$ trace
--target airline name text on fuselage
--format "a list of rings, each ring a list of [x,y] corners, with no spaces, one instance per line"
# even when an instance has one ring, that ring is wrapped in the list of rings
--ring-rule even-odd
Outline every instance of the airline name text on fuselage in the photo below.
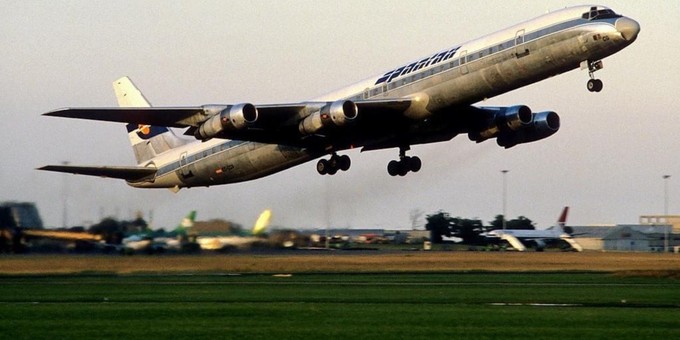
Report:
[[[382,84],[380,83],[390,82],[397,77],[404,76],[412,72],[417,71],[423,68],[434,65],[447,60],[451,59],[459,49],[460,45],[447,51],[437,53],[431,56],[404,66],[398,68],[390,71],[386,73],[376,81],[375,85]]]

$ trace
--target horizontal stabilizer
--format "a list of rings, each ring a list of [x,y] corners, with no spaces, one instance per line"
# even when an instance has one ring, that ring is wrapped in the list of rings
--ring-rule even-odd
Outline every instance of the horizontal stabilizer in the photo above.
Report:
[[[47,116],[105,121],[169,127],[183,128],[193,125],[185,120],[195,115],[203,112],[202,108],[198,107],[156,108],[152,107],[142,108],[127,108],[68,108],[60,109],[43,114]]]
[[[37,169],[42,170],[93,176],[121,179],[134,182],[153,178],[157,171],[155,168],[137,167],[105,166],[78,166],[56,165],[48,165]]]

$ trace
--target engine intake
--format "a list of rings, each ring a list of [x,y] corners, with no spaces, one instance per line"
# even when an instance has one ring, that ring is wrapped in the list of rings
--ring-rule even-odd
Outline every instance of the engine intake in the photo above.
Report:
[[[337,100],[339,101],[332,102],[324,106],[318,111],[314,112],[302,120],[299,124],[299,130],[301,134],[306,135],[315,134],[325,128],[336,127],[341,127],[353,120],[358,116],[358,109],[355,103],[349,100]]]
[[[240,130],[256,122],[258,118],[258,113],[257,109],[253,104],[246,103],[229,106],[216,113],[212,113],[223,107],[207,107],[203,110],[208,114],[214,114],[198,127],[195,132],[196,139],[206,140],[217,136],[226,130]]]
[[[497,138],[497,144],[502,147],[509,148],[519,144],[533,142],[549,137],[558,131],[560,127],[560,119],[557,113],[550,111],[534,113],[532,124],[528,125],[524,128],[514,132],[503,134]]]

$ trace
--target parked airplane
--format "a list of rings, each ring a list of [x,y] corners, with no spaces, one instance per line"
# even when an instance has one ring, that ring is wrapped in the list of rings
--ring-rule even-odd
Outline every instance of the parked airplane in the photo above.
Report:
[[[569,207],[564,208],[556,224],[549,228],[544,230],[500,229],[490,231],[485,235],[489,238],[495,238],[507,241],[512,247],[519,251],[525,251],[527,242],[533,244],[537,251],[541,251],[545,248],[547,244],[561,240],[565,241],[574,249],[579,252],[583,250],[582,246],[575,241],[572,237],[564,231]]]
[[[227,250],[235,248],[248,248],[254,245],[263,244],[267,241],[263,236],[270,223],[272,214],[270,209],[266,209],[260,214],[253,227],[250,233],[237,235],[221,236],[212,237],[210,236],[198,236],[197,241],[202,249],[207,250]]]
[[[132,253],[143,252],[152,253],[163,252],[167,250],[173,250],[178,251],[182,249],[182,244],[188,242],[187,236],[189,228],[193,227],[196,215],[196,211],[190,211],[182,220],[175,230],[176,237],[153,237],[148,234],[135,234],[124,238],[120,247],[120,250],[126,253]]]
[[[494,138],[499,146],[506,148],[543,139],[556,133],[560,126],[559,116],[553,111],[534,112],[526,106],[490,107],[472,106],[478,102],[580,67],[589,72],[588,91],[600,92],[603,85],[593,74],[603,67],[602,59],[619,51],[635,41],[641,28],[637,22],[602,6],[578,6],[552,12],[480,38],[443,50],[314,100],[290,104],[256,105],[245,103],[230,105],[206,105],[194,107],[153,107],[127,77],[121,78],[113,83],[120,108],[67,108],[45,113],[50,116],[121,122],[126,123],[138,166],[83,166],[49,165],[39,169],[62,172],[123,179],[135,188],[169,188],[175,192],[184,187],[207,186],[245,181],[263,177],[326,155],[332,155],[317,162],[318,173],[331,175],[350,168],[350,158],[337,152],[354,148],[364,151],[391,148],[399,148],[399,160],[390,161],[386,170],[393,176],[420,171],[421,159],[405,155],[411,145],[447,141],[462,133],[477,143]],[[187,128],[185,133],[202,142],[191,143],[174,135],[170,128]]]

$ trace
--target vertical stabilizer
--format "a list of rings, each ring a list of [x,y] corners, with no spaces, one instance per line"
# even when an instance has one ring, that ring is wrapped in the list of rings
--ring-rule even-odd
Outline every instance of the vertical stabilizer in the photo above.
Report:
[[[128,132],[128,136],[138,163],[142,163],[151,159],[164,152],[188,142],[176,136],[168,127],[146,125],[128,124],[126,127]],[[151,107],[151,105],[141,92],[128,77],[123,77],[113,82],[113,87],[120,107]]]
[[[568,206],[565,206],[562,211],[555,225],[554,225],[547,229],[553,231],[556,235],[560,235],[564,233],[564,227],[566,226],[566,222],[568,214],[569,208]]]
[[[259,216],[252,230],[252,232],[253,236],[257,236],[265,232],[265,231],[268,227],[271,220],[272,213],[270,209],[265,209]]]
[[[123,77],[113,82],[113,86],[117,99],[119,107],[151,107],[151,105],[141,92],[132,82],[128,77]]]
[[[181,235],[186,235],[190,229],[194,226],[196,216],[196,212],[197,211],[193,210],[187,214],[182,220],[176,229],[177,233]]]

